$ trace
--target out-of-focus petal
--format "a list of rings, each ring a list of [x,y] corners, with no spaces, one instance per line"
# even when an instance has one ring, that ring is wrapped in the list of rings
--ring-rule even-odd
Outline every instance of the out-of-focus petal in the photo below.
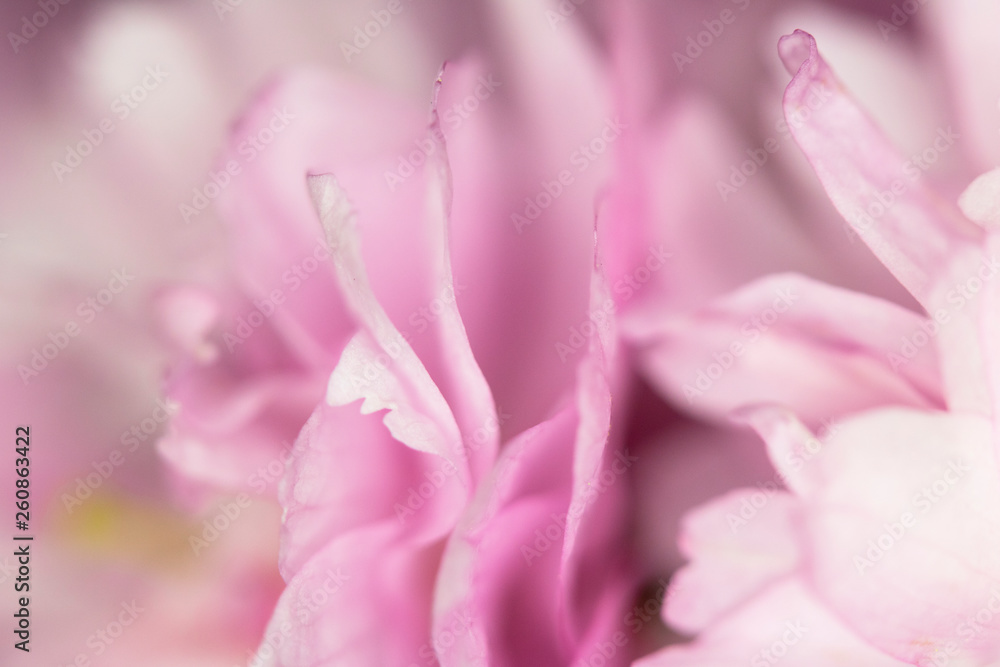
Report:
[[[1000,225],[1000,169],[995,169],[976,178],[963,193],[959,200],[959,205],[966,217],[988,228]]]
[[[765,489],[738,489],[690,513],[685,520],[680,540],[681,548],[692,562],[675,574],[670,585],[669,602],[663,608],[665,621],[678,629],[693,634],[703,630],[763,590],[777,579],[793,572],[799,563],[800,555],[796,534],[798,509],[795,497],[775,488]]]
[[[321,399],[329,370],[320,366],[312,368],[300,361],[274,326],[247,298],[235,295],[224,298],[193,297],[202,292],[168,295],[164,316],[172,320],[170,327],[189,332],[181,360],[174,366],[167,382],[167,395],[180,407],[157,446],[164,458],[190,479],[222,488],[247,490],[259,468],[273,467],[264,476],[273,490],[283,468],[282,459],[317,402]],[[217,311],[213,318],[205,320],[212,308]]]
[[[679,550],[678,541],[684,518],[690,510],[734,489],[753,486],[773,490],[781,487],[781,481],[755,435],[746,429],[707,423],[675,416],[660,429],[633,445],[643,462],[634,472],[631,481],[634,501],[631,512],[634,526],[633,543],[643,567],[658,576],[664,576],[683,566],[687,559]]]
[[[814,462],[824,484],[804,498],[808,516],[806,534],[810,581],[821,598],[860,635],[883,650],[913,665],[930,660],[950,643],[957,642],[969,664],[987,664],[1000,657],[1000,618],[980,619],[981,632],[970,632],[965,624],[987,606],[1000,583],[1000,525],[994,509],[1000,505],[1000,474],[991,437],[990,422],[978,416],[933,413],[904,409],[882,409],[844,420]]]
[[[373,667],[390,664],[406,665],[434,654],[427,642],[430,624],[429,590],[440,553],[440,546],[401,537],[399,523],[393,520],[371,524],[332,538],[290,578],[257,651],[264,664],[285,667],[321,667],[332,664],[347,664]]]
[[[497,48],[490,57],[448,68],[438,100],[442,129],[447,138],[454,183],[452,218],[455,280],[468,289],[458,300],[472,345],[497,402],[512,415],[504,433],[518,433],[546,419],[574,381],[575,365],[559,355],[557,343],[567,343],[573,329],[587,320],[597,198],[609,172],[611,148],[629,128],[613,116],[597,51],[573,21],[552,29],[546,12],[557,13],[556,2],[525,4],[509,0],[489,2],[486,11]]]
[[[775,403],[790,407],[812,427],[841,414],[879,405],[896,404],[941,408],[943,402],[933,346],[927,345],[926,320],[907,310],[871,297],[838,289],[799,276],[787,275],[761,279],[731,294],[707,308],[688,317],[664,318],[646,325],[650,336],[640,347],[649,378],[664,393],[696,413],[718,419],[727,417],[734,409],[757,403]],[[924,345],[920,348],[906,342],[916,336],[923,336]]]
[[[941,49],[941,55],[948,69],[949,92],[963,137],[962,149],[979,169],[990,168],[1000,162],[1000,138],[998,134],[998,101],[1000,97],[1000,74],[995,67],[987,66],[1000,58],[1000,48],[993,29],[1000,21],[1000,5],[976,0],[957,0],[946,5],[929,3],[921,8],[919,19]]]
[[[689,645],[669,647],[658,653],[633,663],[633,667],[737,667],[779,664],[804,665],[811,667],[904,667],[907,663],[891,658],[868,645],[818,602],[803,582],[791,578],[775,585],[749,603],[741,607]]]

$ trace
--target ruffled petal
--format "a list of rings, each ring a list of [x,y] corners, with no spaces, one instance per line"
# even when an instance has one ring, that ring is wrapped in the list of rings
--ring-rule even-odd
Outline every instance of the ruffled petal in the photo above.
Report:
[[[899,404],[933,408],[944,405],[934,347],[928,344],[931,324],[910,311],[872,297],[837,289],[800,276],[786,275],[758,280],[689,317],[664,317],[652,326],[640,352],[649,378],[664,393],[696,413],[717,419],[726,418],[735,409],[758,403],[773,403],[787,406],[813,427],[838,416],[877,405]]]

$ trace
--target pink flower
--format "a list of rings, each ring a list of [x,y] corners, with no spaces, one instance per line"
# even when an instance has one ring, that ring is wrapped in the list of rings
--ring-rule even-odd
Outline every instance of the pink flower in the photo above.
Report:
[[[763,491],[735,491],[689,515],[679,546],[694,562],[675,577],[665,618],[683,632],[704,632],[695,644],[653,656],[648,662],[744,660],[757,641],[800,647],[817,663],[833,652],[867,665],[929,655],[923,632],[939,632],[904,598],[843,586],[843,572],[813,556],[814,548],[839,554],[868,534],[869,518],[910,529],[876,490],[858,500],[864,520],[845,527],[822,513],[870,482],[865,458],[900,456],[881,436],[919,436],[924,449],[895,479],[906,486],[943,463],[930,443],[954,437],[969,446],[955,454],[989,464],[972,417],[941,423],[921,418],[964,409],[988,411],[982,384],[963,385],[983,364],[969,338],[895,359],[898,339],[929,326],[856,241],[859,234],[925,308],[940,298],[941,275],[959,275],[981,257],[982,234],[937,223],[933,195],[915,187],[881,223],[850,232],[803,230],[771,177],[740,183],[740,206],[715,181],[742,142],[711,97],[685,89],[663,100],[652,94],[641,11],[627,3],[613,9],[607,63],[578,30],[544,21],[548,8],[490,3],[497,45],[480,56],[458,60],[438,77],[429,129],[424,108],[335,76],[304,69],[276,78],[236,124],[212,176],[234,251],[234,277],[219,289],[175,285],[157,302],[180,359],[170,376],[170,395],[183,406],[159,449],[181,473],[182,496],[197,503],[218,489],[276,499],[283,510],[279,568],[286,585],[250,664],[623,664],[662,641],[650,625],[661,602],[641,587],[667,577],[677,564],[672,525],[690,504],[765,474],[760,447],[722,424],[735,409],[766,436],[777,472]],[[783,43],[785,61],[802,69],[789,88],[786,113],[812,109],[811,121],[788,121],[837,205],[893,187],[884,169],[896,159],[798,36]],[[826,470],[802,475],[818,428],[825,427]],[[836,122],[867,140],[857,165]],[[930,244],[908,237],[898,216],[915,214]],[[930,592],[941,597],[979,563],[971,561]],[[988,220],[996,209],[972,192],[965,208]],[[829,286],[818,278],[871,289],[879,298]],[[910,576],[928,565],[920,553],[898,570]],[[926,522],[920,528],[935,536],[963,525]],[[720,61],[741,51],[736,40],[714,52]],[[882,623],[886,610],[907,616],[903,624]]]
[[[609,300],[601,276],[594,273],[593,202],[606,173],[607,147],[592,156],[579,149],[596,136],[613,142],[623,130],[606,109],[592,55],[571,30],[552,37],[515,7],[503,8],[519,31],[544,31],[513,57],[536,63],[516,80],[471,61],[447,68],[435,93],[434,120],[428,130],[424,112],[360,87],[305,71],[282,78],[262,95],[238,124],[217,172],[235,160],[244,170],[219,199],[235,241],[240,287],[222,298],[186,287],[165,295],[163,308],[176,340],[190,356],[173,374],[171,394],[183,407],[161,449],[184,472],[209,484],[254,492],[274,461],[287,466],[278,496],[284,510],[280,570],[287,583],[255,658],[280,664],[471,664],[569,663],[610,639],[635,580],[622,544],[626,478],[636,459],[610,431],[612,385],[621,383],[611,330],[592,331],[572,345],[572,364],[547,339],[561,339],[582,314]],[[290,120],[253,162],[240,160],[240,141],[280,116]],[[516,118],[524,145],[504,139],[498,128]],[[547,141],[528,167],[520,158],[535,135]],[[570,180],[558,175],[576,154],[588,167]],[[511,271],[501,257],[538,282],[498,282]],[[557,104],[542,107],[527,103],[542,86]],[[484,104],[474,119],[453,115],[471,100]],[[481,160],[496,151],[503,157],[490,168],[506,172],[499,181]],[[464,290],[500,297],[465,302]],[[462,252],[490,246],[505,246],[506,252]],[[485,104],[491,104],[515,106],[502,115]],[[577,64],[571,75],[561,69],[566,59]]]
[[[679,327],[668,329],[649,357],[663,385],[676,394],[689,391],[681,379],[735,333],[739,322],[772,308],[777,319],[758,345],[734,362],[710,395],[693,388],[687,396],[707,414],[737,413],[761,435],[784,489],[736,491],[696,510],[687,518],[681,544],[692,562],[676,575],[664,618],[682,631],[700,634],[691,646],[667,649],[638,663],[651,666],[742,663],[771,664],[782,657],[803,664],[993,664],[1000,655],[1000,581],[998,429],[997,289],[997,177],[994,171],[976,180],[960,199],[961,209],[935,192],[848,95],[819,54],[812,36],[800,31],[781,40],[778,51],[793,78],[783,98],[787,117],[800,112],[812,91],[825,90],[830,98],[792,131],[845,221],[924,308],[922,317],[879,300],[794,277],[783,278],[803,299],[784,313],[772,299],[782,279],[755,282],[698,316],[717,335],[694,338]],[[956,135],[947,129],[934,140],[937,151],[945,150]],[[812,433],[822,422],[828,426],[821,440]]]

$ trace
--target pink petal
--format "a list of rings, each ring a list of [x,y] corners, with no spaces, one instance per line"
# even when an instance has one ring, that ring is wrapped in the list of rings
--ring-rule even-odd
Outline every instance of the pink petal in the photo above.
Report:
[[[775,472],[756,435],[743,428],[713,426],[702,422],[675,417],[635,445],[636,454],[643,460],[631,479],[634,502],[631,511],[634,527],[633,544],[644,570],[660,575],[666,575],[681,567],[688,559],[678,550],[678,540],[684,516],[691,510],[737,488],[756,486],[774,490],[781,486],[781,478]],[[662,405],[657,396],[654,410],[662,414]]]
[[[957,0],[946,5],[928,5],[919,17],[941,51],[939,57],[946,65],[951,103],[958,116],[959,128],[964,138],[962,148],[970,161],[980,169],[987,169],[1000,162],[1000,144],[997,140],[997,104],[1000,97],[1000,76],[995,68],[983,65],[1000,59],[1000,46],[995,38],[994,26],[1000,23],[1000,6],[975,0]]]
[[[642,356],[651,380],[671,398],[695,412],[718,419],[743,406],[759,403],[786,405],[814,427],[824,420],[876,405],[895,404],[936,407],[943,405],[933,346],[927,345],[926,322],[914,313],[878,299],[826,286],[800,276],[788,275],[763,279],[744,287],[691,317],[663,317],[644,342]],[[923,336],[924,347],[912,346],[912,359],[903,342]]]
[[[434,652],[429,643],[430,610],[427,601],[440,551],[439,546],[416,543],[401,537],[398,522],[391,520],[355,530],[331,540],[292,577],[280,599],[256,655],[273,660],[263,663],[284,667],[323,667],[332,663],[374,667],[391,664],[406,665],[424,660]]]
[[[573,410],[567,408],[557,416],[522,434],[506,445],[495,469],[463,516],[444,552],[435,603],[435,634],[441,634],[455,618],[472,618],[471,626],[450,646],[442,646],[440,657],[444,666],[471,664],[480,659],[491,665],[515,665],[537,660],[545,664],[561,664],[569,659],[567,640],[557,612],[557,581],[564,535],[575,425]]]
[[[671,581],[668,602],[664,607],[664,619],[671,625],[686,633],[694,634],[719,621],[729,612],[745,603],[777,579],[795,571],[801,557],[797,540],[799,510],[795,497],[777,488],[737,489],[687,514],[680,538],[680,546],[692,562],[676,573]]]
[[[920,169],[897,152],[873,123],[848,95],[818,52],[815,41],[808,33],[797,31],[779,41],[779,54],[793,78],[785,92],[784,109],[793,135],[813,166],[835,206],[879,258],[925,307],[932,310],[937,305],[932,298],[937,271],[965,247],[978,242],[982,235],[930,190],[920,179]],[[943,146],[953,144],[958,136],[944,127],[936,139]]]
[[[607,100],[607,88],[594,46],[572,20],[553,31],[545,14],[555,3],[529,4],[500,0],[486,5],[496,36],[497,53],[490,60],[449,66],[437,101],[454,180],[454,202],[451,214],[456,281],[468,289],[459,301],[472,346],[497,401],[512,417],[504,426],[505,433],[517,433],[546,419],[574,381],[575,359],[561,358],[556,344],[570,341],[571,330],[587,320],[589,274],[593,263],[594,225],[597,198],[608,177],[611,152],[601,133],[616,143],[628,129],[617,124]],[[591,160],[582,152],[592,141],[605,147]],[[568,186],[558,182],[563,171],[572,179]],[[535,217],[526,225],[519,220],[528,212]],[[541,198],[536,216],[533,202]]]
[[[441,457],[416,451],[391,436],[378,414],[359,414],[357,405],[338,407],[320,405],[307,424],[289,455],[290,463],[280,496],[285,511],[282,534],[281,570],[289,579],[330,542],[373,524],[396,524],[399,534],[431,541],[445,535],[454,525],[467,494],[459,468]]]
[[[789,410],[773,406],[757,406],[742,410],[736,416],[753,427],[766,443],[769,457],[777,471],[777,475],[789,489],[802,496],[812,493],[822,482],[815,465],[809,463],[822,453],[825,442],[839,427],[840,421],[827,422],[823,440],[818,438]]]
[[[798,30],[780,41],[779,52],[793,78],[784,95],[785,111],[794,136],[812,164],[831,199],[852,228],[934,318],[952,320],[936,334],[949,408],[988,414],[989,401],[976,322],[976,307],[964,307],[972,299],[961,290],[989,261],[982,253],[983,230],[967,220],[921,179],[921,168],[911,160],[905,160],[850,98],[818,52],[814,38]],[[939,128],[933,147],[940,152],[949,149],[959,137],[951,128]]]
[[[362,413],[386,409],[385,423],[394,437],[417,450],[435,453],[454,463],[465,454],[461,434],[449,405],[414,350],[396,329],[371,289],[363,262],[349,204],[336,182],[329,176],[310,176],[310,186],[331,247],[338,280],[348,308],[361,328],[348,345],[330,379],[326,400],[332,405],[344,405],[362,398]],[[458,464],[463,480],[469,476],[468,461],[463,458]],[[488,390],[480,383],[488,398]]]
[[[813,667],[902,667],[909,664],[892,658],[870,647],[817,601],[801,581],[790,578],[772,586],[764,593],[723,620],[691,644],[671,647],[633,663],[634,667],[743,667],[748,664],[754,667],[777,664],[798,665]]]
[[[450,616],[468,614],[474,621],[472,631],[444,655],[444,664],[468,664],[472,660],[489,658],[489,664],[561,663],[592,652],[597,642],[608,638],[621,618],[620,611],[628,580],[623,574],[621,545],[627,473],[637,460],[627,450],[617,451],[608,445],[611,419],[611,397],[608,374],[612,354],[609,328],[591,334],[586,355],[579,366],[574,405],[507,444],[493,473],[463,517],[446,550],[439,587],[435,628],[440,632]],[[609,299],[602,277],[594,272],[592,302],[603,303]]]
[[[985,353],[984,358],[989,386],[992,409],[993,434],[997,456],[1000,461],[1000,350],[996,344],[1000,337],[1000,281],[992,280],[985,284],[979,323],[980,343]],[[991,257],[1000,257],[1000,234],[994,231],[988,237],[987,248]]]
[[[988,229],[1000,224],[1000,169],[994,169],[976,178],[967,188],[959,199],[959,205],[966,217],[980,224]]]
[[[205,315],[191,299],[173,305],[174,330],[203,333],[199,356],[178,366],[170,379],[170,396],[184,406],[162,448],[176,464],[197,477],[217,483],[243,485],[259,466],[274,462],[293,440],[322,395],[322,386],[357,326],[345,306],[305,178],[311,170],[338,168],[338,179],[355,186],[352,194],[371,233],[368,245],[378,250],[367,264],[380,286],[399,263],[399,252],[392,243],[384,243],[378,220],[396,221],[401,211],[419,210],[427,191],[419,187],[395,197],[387,196],[383,170],[408,142],[425,131],[422,115],[395,101],[317,73],[299,72],[281,78],[257,98],[235,128],[215,173],[223,186],[216,202],[235,240],[237,269],[243,289],[217,296],[219,314],[211,331],[205,331]],[[399,285],[384,290],[386,302],[404,318],[422,302]],[[215,356],[200,353],[211,348]]]
[[[608,586],[595,585],[594,570],[608,570],[618,559],[618,547],[625,535],[620,523],[626,515],[627,486],[633,467],[639,460],[628,448],[620,446],[621,436],[612,432],[613,412],[613,396],[624,394],[619,376],[623,370],[618,364],[612,319],[608,317],[596,325],[587,342],[587,353],[578,366],[575,401],[578,420],[572,468],[573,481],[567,515],[559,579],[558,613],[570,636],[575,642],[591,633],[600,635],[601,614],[616,609],[615,594],[620,592],[621,582],[610,578]],[[601,266],[599,249],[594,251],[598,258],[591,282],[591,313],[613,304]]]
[[[825,484],[806,498],[810,579],[821,598],[860,635],[883,650],[911,664],[928,661],[951,642],[957,642],[968,659],[990,662],[1000,656],[1000,617],[991,614],[982,633],[970,633],[964,624],[989,604],[993,590],[1000,590],[1000,525],[993,510],[1000,505],[1000,476],[988,421],[978,416],[932,413],[903,409],[882,409],[845,420],[815,460]]]
[[[283,450],[288,450],[318,400],[322,398],[328,369],[307,367],[301,363],[275,328],[272,320],[265,318],[256,330],[246,324],[246,333],[239,328],[250,312],[259,312],[244,298],[213,300],[221,310],[207,331],[201,323],[202,335],[189,338],[187,345],[193,355],[176,365],[168,379],[167,394],[181,409],[172,418],[169,430],[158,443],[158,449],[177,469],[193,479],[225,488],[246,490],[255,480],[266,479],[269,487],[281,476]],[[194,327],[201,316],[182,304],[191,302],[175,300],[168,314],[178,321],[172,327]],[[257,474],[262,466],[265,470],[263,476]]]

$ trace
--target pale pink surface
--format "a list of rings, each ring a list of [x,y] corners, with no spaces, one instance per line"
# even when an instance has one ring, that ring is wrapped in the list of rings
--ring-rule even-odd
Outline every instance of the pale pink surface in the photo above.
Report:
[[[996,243],[992,229],[996,192],[992,174],[977,180],[961,199],[963,211],[936,193],[926,180],[906,181],[905,161],[853,102],[820,57],[812,37],[800,31],[782,39],[779,50],[793,78],[785,97],[786,111],[794,114],[811,85],[831,88],[833,99],[794,133],[835,205],[868,245],[939,324],[932,329],[920,326],[939,354],[925,357],[919,384],[932,403],[915,402],[887,385],[844,411],[821,442],[803,422],[815,422],[808,401],[835,400],[839,392],[826,389],[808,396],[762,396],[748,385],[733,406],[765,439],[773,465],[789,490],[747,510],[732,495],[691,515],[683,542],[693,562],[678,574],[664,617],[682,629],[707,629],[690,648],[671,648],[639,664],[660,665],[689,664],[685,660],[734,660],[741,650],[753,657],[756,643],[767,645],[744,612],[795,614],[796,603],[774,597],[774,582],[783,579],[806,588],[820,634],[841,633],[844,651],[833,645],[806,657],[801,651],[815,631],[781,649],[809,664],[895,664],[886,655],[908,664],[990,665],[1000,656],[1000,622],[991,606],[1000,575],[997,507],[1000,502],[1000,470],[996,455],[996,285]],[[893,361],[888,328],[868,329],[865,321],[851,326],[862,347],[875,344],[885,362]],[[736,368],[730,381],[738,386],[770,375],[774,364],[760,370]],[[888,192],[895,197],[867,220],[856,215]],[[896,308],[870,299],[867,308],[884,319]],[[901,340],[914,322],[908,315],[894,339]],[[912,383],[912,360],[897,369]],[[836,301],[828,296],[818,303],[837,313]],[[879,387],[867,379],[855,385],[873,390]]]
[[[586,658],[611,626],[637,583],[605,562],[619,544],[617,484],[546,556],[560,564],[535,563],[530,587],[521,573],[520,535],[548,525],[542,510],[562,511],[584,492],[589,474],[614,463],[620,442],[598,438],[611,414],[601,382],[611,385],[618,411],[630,398],[584,349],[564,364],[552,347],[587,319],[595,217],[643,222],[641,234],[613,232],[602,237],[609,290],[644,328],[627,329],[624,341],[642,346],[670,312],[671,325],[705,327],[706,302],[768,272],[795,269],[842,286],[848,278],[798,230],[797,213],[777,201],[786,193],[763,175],[741,192],[741,207],[721,206],[712,182],[745,147],[745,133],[716,102],[702,95],[679,94],[660,115],[639,104],[608,105],[602,77],[591,69],[593,45],[569,24],[550,32],[541,8],[491,5],[500,56],[450,67],[439,105],[444,109],[473,92],[479,78],[496,73],[503,86],[467,123],[445,128],[454,175],[455,287],[471,341],[466,345],[456,306],[425,329],[414,328],[415,314],[443,293],[441,243],[412,222],[434,205],[432,176],[415,176],[387,197],[384,174],[423,137],[427,105],[374,94],[365,87],[308,71],[278,80],[234,129],[228,155],[286,99],[306,104],[295,121],[226,194],[222,209],[237,248],[237,281],[157,266],[152,274],[181,275],[197,284],[163,295],[172,342],[184,350],[170,389],[184,406],[163,449],[180,471],[212,486],[253,491],[258,467],[282,460],[308,416],[314,414],[284,495],[290,507],[284,565],[293,582],[276,620],[329,575],[308,566],[350,564],[335,620],[344,633],[305,642],[300,650],[418,651],[448,628],[450,593],[433,585],[443,553],[462,553],[444,535],[472,520],[455,514],[475,492],[500,505],[493,529],[511,527],[512,538],[491,543],[471,569],[482,578],[484,620],[476,631],[498,663]],[[335,401],[350,403],[351,378],[388,343],[349,306],[329,264],[289,295],[290,301],[231,354],[222,339],[269,289],[284,287],[283,272],[309,255],[322,232],[305,183],[305,173],[332,172],[358,214],[365,265],[376,297],[396,331],[411,335],[408,372],[390,391],[365,394],[371,405],[408,406],[452,442],[465,439],[497,412],[508,453],[535,424],[561,424],[562,440],[514,468],[515,481],[530,477],[544,493],[496,478],[494,433],[421,512],[398,527],[393,498],[440,469],[439,444],[391,431],[378,414],[358,415],[358,404],[319,407],[331,372],[348,348]],[[953,345],[942,352],[949,389],[943,388],[931,347],[893,376],[884,355],[915,320],[901,309],[816,286],[816,298],[881,324],[857,329],[813,315],[784,330],[783,351],[797,339],[816,376],[790,364],[764,399],[791,402],[811,424],[831,414],[893,402],[924,408],[989,405],[982,388],[963,397],[956,390],[992,350]],[[159,133],[146,127],[96,160],[94,176],[69,187],[89,195],[79,217],[91,217],[127,183],[161,211],[115,206],[123,220],[150,219],[175,225],[176,205],[201,172],[174,168],[212,150],[214,134]],[[205,629],[176,623],[176,612],[192,601],[220,616],[219,636],[239,625],[234,643],[251,641],[274,592],[265,536],[241,534],[227,557],[247,556],[246,567],[227,572],[222,558],[207,569],[222,585],[211,593],[181,586],[156,593],[164,613],[120,649],[168,663],[170,651]],[[518,236],[509,218],[566,164],[574,150],[620,112],[632,131],[619,138],[615,158],[604,156],[546,213]],[[96,363],[142,358],[148,367],[158,363],[144,347],[118,346],[119,329],[137,324],[109,320],[99,333],[116,342],[96,362],[81,355],[61,359],[75,384],[52,370],[52,384],[89,389],[111,372]],[[756,460],[750,442],[701,426],[695,432],[666,430],[650,447],[726,441],[720,465]],[[284,37],[327,29],[329,20],[308,27],[285,8],[246,7],[230,19]],[[203,80],[187,69],[185,80],[222,92],[184,117],[209,117],[219,125],[249,82],[216,75]],[[271,57],[248,28],[231,35],[219,29],[210,52],[261,65]],[[767,15],[761,12],[698,64],[725,68],[748,47]],[[641,294],[613,289],[646,261],[652,247],[674,254]],[[703,3],[677,4],[659,49],[672,49],[702,17]],[[83,445],[58,461],[58,479],[39,480],[46,490],[72,484],[73,472],[87,467],[98,449]],[[740,383],[730,390],[702,414],[715,420],[748,398],[760,374]],[[662,481],[711,468],[699,456],[663,456]],[[159,234],[120,222],[129,234],[95,234],[83,251],[127,236],[159,251]],[[77,442],[72,427],[93,432],[102,415],[73,415],[46,439]],[[654,381],[694,349],[710,356],[711,348],[688,338],[648,374]],[[237,612],[226,599],[246,587],[260,596]],[[40,415],[64,404],[62,393],[24,411],[21,416]],[[658,82],[633,63],[620,67],[651,90]],[[153,36],[160,14],[135,16],[121,12]],[[747,303],[719,302],[738,325]],[[690,501],[705,487],[671,496],[671,509]],[[559,469],[536,479],[528,464],[540,461]],[[405,607],[393,609],[399,589],[419,592]],[[774,604],[807,606],[797,589]],[[611,167],[625,187],[604,190]],[[409,76],[408,89],[430,89],[421,76]],[[323,33],[314,42],[335,53],[336,42]],[[757,86],[757,75],[737,77],[742,90]],[[203,655],[230,656],[222,640]],[[982,320],[985,341],[996,333],[996,321]],[[398,637],[383,647],[385,627],[399,628]],[[396,48],[385,39],[369,60]],[[592,569],[607,573],[607,581],[590,582]],[[519,616],[529,602],[545,613]],[[175,26],[200,19],[193,8]],[[969,75],[968,95],[984,95]],[[862,651],[853,662],[879,664]],[[466,358],[453,364],[456,340]],[[287,53],[305,54],[309,47],[296,44]],[[396,75],[404,80],[424,62]],[[854,640],[831,631],[847,647]],[[662,92],[645,90],[645,103]],[[261,526],[276,524],[264,511]],[[356,442],[372,444],[359,456]]]

